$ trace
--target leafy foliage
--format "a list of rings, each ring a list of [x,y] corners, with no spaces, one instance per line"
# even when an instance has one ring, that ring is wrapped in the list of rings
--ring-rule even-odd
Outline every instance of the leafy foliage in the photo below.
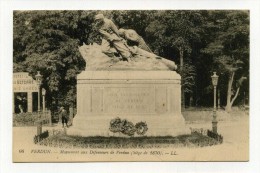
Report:
[[[76,75],[85,69],[85,60],[79,55],[78,47],[84,39],[82,35],[86,35],[91,29],[87,24],[83,22],[91,12],[75,11],[29,11],[27,12],[14,12],[14,72],[25,71],[29,72],[34,77],[37,71],[40,71],[43,76],[43,87],[48,91],[49,95],[47,96],[49,103],[53,100],[55,102],[57,97],[62,104],[69,105],[75,103],[76,79]]]
[[[196,70],[195,66],[189,63],[188,65],[188,63],[184,65],[183,69],[182,78],[184,78],[182,85],[184,89],[184,92],[187,93],[193,93],[193,87],[195,86],[196,76]]]
[[[216,28],[219,30],[215,33],[215,37],[202,52],[212,56],[215,69],[221,74],[226,77],[227,86],[219,89],[227,91],[227,104],[226,109],[230,111],[232,105],[239,93],[240,86],[242,85],[242,81],[249,77],[249,16],[247,11],[230,11],[228,12],[219,12],[211,14],[211,20],[217,21]],[[238,82],[232,82],[236,80]],[[233,98],[230,97],[233,96]]]
[[[249,77],[249,15],[248,11],[222,11],[184,10],[170,11],[166,10],[154,11],[144,11],[127,10],[123,11],[14,11],[13,58],[14,65],[13,68],[14,72],[27,71],[34,77],[37,71],[40,71],[43,76],[43,86],[47,91],[46,99],[47,97],[48,108],[58,104],[75,105],[76,101],[76,75],[78,74],[88,66],[79,54],[78,47],[83,44],[89,44],[95,42],[100,42],[100,37],[93,24],[94,15],[98,13],[102,13],[109,18],[112,19],[119,28],[132,29],[136,30],[144,39],[152,50],[157,54],[168,59],[175,61],[179,66],[178,72],[182,75],[182,85],[183,93],[188,95],[184,98],[193,97],[196,105],[205,106],[212,105],[212,94],[211,81],[212,69],[216,70],[219,75],[219,86],[221,98],[221,103],[225,104],[227,96],[228,82],[232,73],[235,72],[232,88],[235,91],[239,86],[244,94],[249,92],[248,81],[245,86],[241,81]],[[237,103],[243,99],[239,94]]]

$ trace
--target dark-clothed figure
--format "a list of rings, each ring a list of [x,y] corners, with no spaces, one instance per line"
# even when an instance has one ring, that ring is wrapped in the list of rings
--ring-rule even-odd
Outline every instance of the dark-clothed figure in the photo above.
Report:
[[[24,113],[23,106],[23,100],[21,96],[17,96],[15,101],[16,103],[15,102],[16,108],[15,109],[15,113],[20,113],[18,114],[23,113]]]
[[[60,110],[60,118],[62,122],[62,126],[63,128],[65,123],[66,125],[66,127],[68,127],[68,123],[67,125],[69,117],[69,116],[67,112],[64,108],[65,107],[61,107]]]

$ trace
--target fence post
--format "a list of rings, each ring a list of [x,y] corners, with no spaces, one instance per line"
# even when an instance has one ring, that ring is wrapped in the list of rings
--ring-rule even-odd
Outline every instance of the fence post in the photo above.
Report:
[[[40,119],[37,123],[37,135],[40,135],[42,132],[42,121]]]

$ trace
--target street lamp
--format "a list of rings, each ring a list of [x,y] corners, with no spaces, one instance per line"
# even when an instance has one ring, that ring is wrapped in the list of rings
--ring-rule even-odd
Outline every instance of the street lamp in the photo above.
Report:
[[[40,112],[40,88],[42,81],[42,74],[41,76],[40,71],[37,71],[37,74],[35,76],[38,87],[38,91],[39,89],[38,94],[38,112]]]
[[[43,87],[42,89],[42,93],[43,99],[42,103],[43,107],[43,112],[45,112],[45,99],[46,91]]]
[[[217,124],[218,122],[216,118],[216,89],[218,82],[218,77],[220,76],[216,75],[216,72],[213,72],[213,75],[211,76],[212,80],[212,83],[214,87],[214,104],[213,113],[212,128],[213,133],[216,133],[217,135]]]

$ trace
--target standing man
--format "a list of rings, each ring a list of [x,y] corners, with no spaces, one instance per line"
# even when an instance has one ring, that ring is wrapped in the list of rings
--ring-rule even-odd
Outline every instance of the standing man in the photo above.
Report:
[[[94,19],[97,27],[99,30],[99,32],[102,36],[102,45],[101,43],[102,48],[102,52],[111,57],[115,56],[115,53],[119,53],[123,59],[123,60],[127,60],[132,57],[132,54],[129,49],[127,45],[124,43],[122,38],[120,38],[118,29],[117,28],[113,22],[109,19],[105,18],[103,14],[97,14]]]
[[[144,50],[148,52],[152,53],[151,49],[148,47],[144,40],[135,30],[131,29],[121,29],[123,28],[119,29],[119,35],[125,39],[127,40],[128,45],[132,46],[135,45]]]
[[[64,108],[63,105],[60,109],[60,116],[59,120],[60,118],[62,122],[62,126],[63,128],[65,123],[66,125],[67,128],[68,126],[67,122],[68,124],[68,119],[69,117],[67,112]]]

